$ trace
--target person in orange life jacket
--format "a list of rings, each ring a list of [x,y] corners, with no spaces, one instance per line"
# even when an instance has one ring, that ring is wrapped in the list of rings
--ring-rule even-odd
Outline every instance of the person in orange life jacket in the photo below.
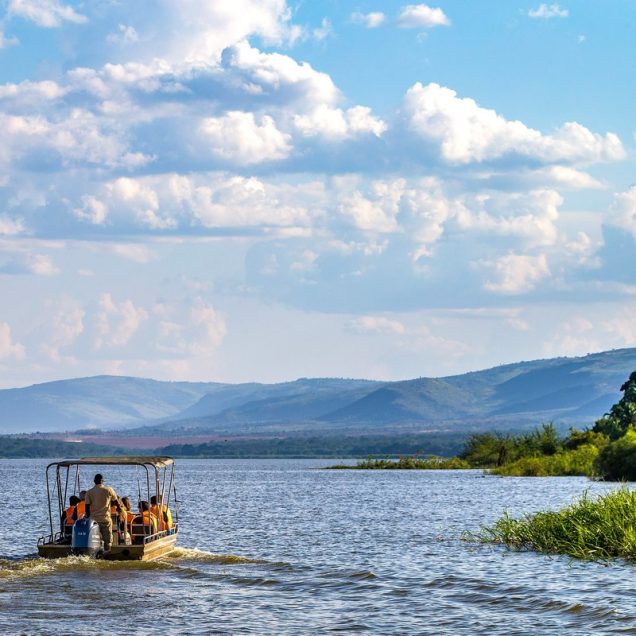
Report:
[[[158,520],[159,530],[165,530],[170,529],[174,526],[171,513],[168,507],[164,504],[158,505],[156,496],[152,496],[150,501],[151,505],[151,511]]]
[[[76,520],[85,517],[85,504],[86,490],[81,490],[79,494],[79,501],[76,507],[74,515],[74,520]]]
[[[63,525],[65,534],[70,534],[71,529],[77,518],[76,513],[76,509],[77,505],[80,501],[79,497],[72,495],[69,499],[69,506],[62,515],[62,525]]]
[[[121,501],[126,512],[126,521],[128,528],[136,515],[132,509],[132,504],[130,498],[127,496],[122,497]]]
[[[139,501],[139,513],[134,518],[131,523],[131,534],[134,541],[144,536],[156,534],[157,530],[157,520],[154,514],[151,513],[149,503],[146,501]]]
[[[85,506],[85,516],[90,518],[98,523],[100,531],[104,544],[104,552],[109,553],[112,542],[112,533],[111,504],[114,504],[118,511],[120,507],[119,501],[116,493],[112,487],[104,485],[102,474],[96,474],[94,478],[95,486],[86,493]]]

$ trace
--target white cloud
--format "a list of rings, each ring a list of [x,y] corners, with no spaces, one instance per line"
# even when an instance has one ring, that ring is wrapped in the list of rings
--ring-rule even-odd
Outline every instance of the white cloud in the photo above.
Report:
[[[385,21],[385,14],[381,12],[372,12],[365,14],[358,12],[351,13],[351,21],[356,24],[360,24],[370,29],[376,28],[382,25]]]
[[[0,165],[28,158],[36,164],[43,161],[49,163],[53,160],[59,168],[90,164],[97,166],[134,168],[148,163],[150,158],[140,153],[130,152],[125,141],[118,131],[112,129],[110,123],[85,110],[73,109],[68,116],[59,121],[51,121],[42,116],[27,116],[0,114],[0,141],[3,146],[0,150]]]
[[[380,138],[387,129],[386,123],[371,114],[371,109],[361,106],[355,106],[345,111],[322,104],[318,106],[312,111],[304,115],[295,115],[294,120],[295,127],[306,137],[319,136],[333,140],[341,140],[359,135],[370,134]]]
[[[195,299],[190,308],[186,319],[176,320],[161,320],[159,327],[159,350],[167,353],[185,356],[204,357],[212,354],[220,346],[227,334],[227,325],[225,316],[214,308],[210,303],[199,297]],[[170,307],[162,307],[160,311],[169,317],[174,310]]]
[[[521,237],[526,245],[533,246],[551,246],[557,241],[557,230],[556,223],[559,217],[558,207],[563,203],[563,199],[558,192],[551,190],[537,190],[527,193],[496,193],[480,194],[474,197],[464,197],[460,205],[455,208],[456,214],[455,219],[459,229],[472,234],[478,232],[490,235]]]
[[[19,40],[15,37],[9,36],[8,38],[5,34],[4,31],[0,30],[0,49],[7,48],[15,45],[19,43]]]
[[[14,359],[19,360],[25,358],[25,347],[18,342],[13,342],[10,325],[5,322],[0,322],[0,360]]]
[[[144,308],[136,306],[131,300],[125,300],[120,303],[115,302],[110,293],[105,293],[100,296],[98,303],[99,309],[95,316],[97,334],[94,341],[95,349],[114,347],[121,347],[127,345],[142,323],[148,319],[149,314]]]
[[[313,38],[318,41],[322,41],[333,33],[331,22],[327,18],[323,18],[320,27],[315,28],[312,32]]]
[[[520,122],[507,120],[493,110],[480,107],[473,99],[458,97],[455,91],[434,83],[425,86],[417,83],[407,91],[404,103],[404,110],[409,128],[423,139],[439,144],[442,157],[448,162],[460,164],[492,160],[513,154],[529,157],[546,163],[567,162],[589,162],[618,160],[625,158],[625,151],[619,138],[614,133],[608,133],[604,136],[593,133],[583,126],[575,122],[564,123],[553,135],[544,135]]]
[[[559,4],[549,4],[542,3],[535,9],[531,9],[528,13],[529,17],[534,18],[550,19],[555,17],[564,18],[569,16],[569,10],[561,8]]]
[[[156,259],[157,257],[155,252],[145,245],[141,244],[121,243],[123,244],[114,244],[108,246],[111,252],[121,257],[139,264],[146,264]]]
[[[354,333],[363,334],[379,334],[402,335],[406,332],[406,328],[400,321],[381,316],[362,316],[351,320],[346,325],[346,329]]]
[[[52,313],[47,315],[46,322],[47,334],[41,347],[43,352],[54,361],[58,362],[62,361],[61,350],[72,345],[76,340],[84,331],[84,325],[85,311],[79,302],[75,300],[65,300],[57,303]]]
[[[402,8],[397,20],[397,26],[404,28],[431,28],[437,26],[446,26],[450,25],[450,21],[441,8],[432,8],[425,4],[419,4],[415,5],[408,5]]]
[[[207,0],[147,0],[141,0],[149,12],[154,14],[154,30],[144,41],[148,59],[159,57],[179,62],[211,64],[219,62],[223,50],[252,36],[259,36],[269,44],[282,44],[299,38],[300,30],[291,23],[292,14],[285,0],[236,0],[232,2],[211,2]]]
[[[21,219],[17,219],[9,217],[4,215],[0,215],[0,236],[15,236],[21,234],[25,232],[25,228],[24,223]]]
[[[8,254],[4,260],[0,260],[0,275],[27,275],[52,276],[60,272],[48,256],[28,251],[14,254]]]
[[[79,23],[83,23],[87,22],[87,17],[77,13],[71,6],[65,5],[56,0],[10,0],[7,11],[10,16],[17,16],[29,20],[42,27],[49,28],[55,28],[61,26],[63,22]]]
[[[540,281],[549,276],[550,272],[546,256],[542,254],[536,256],[521,254],[509,254],[491,261],[483,260],[478,264],[490,271],[492,277],[483,284],[485,289],[499,294],[510,295],[522,294],[532,291]]]
[[[222,158],[241,165],[249,165],[282,159],[288,156],[291,151],[290,136],[278,130],[272,117],[265,115],[257,122],[253,113],[248,112],[232,111],[221,117],[212,117],[204,119],[201,124],[200,130],[206,141],[210,143],[210,152]]]
[[[608,220],[612,225],[621,228],[630,233],[636,240],[636,186],[632,186],[630,189],[624,192],[615,194],[613,203],[610,209]]]
[[[119,24],[116,31],[110,34],[106,37],[106,41],[111,44],[124,45],[135,43],[139,41],[139,35],[135,28],[129,25]]]
[[[102,225],[105,223],[108,213],[108,209],[105,204],[94,196],[86,195],[81,197],[82,206],[74,209],[75,216],[80,219],[95,225]]]

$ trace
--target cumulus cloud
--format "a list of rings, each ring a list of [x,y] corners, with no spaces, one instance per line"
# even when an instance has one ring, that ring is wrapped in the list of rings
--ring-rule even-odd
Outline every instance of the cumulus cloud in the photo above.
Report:
[[[85,195],[81,197],[81,207],[75,208],[74,211],[75,216],[80,219],[95,225],[103,225],[107,219],[108,209],[106,205],[95,197],[90,195]]]
[[[339,140],[367,134],[380,138],[387,129],[387,124],[380,119],[373,116],[370,108],[359,106],[350,108],[346,111],[336,108],[332,108],[326,105],[320,105],[306,115],[295,115],[294,124],[303,136],[310,137],[319,136],[332,140]]]
[[[490,278],[484,282],[484,289],[500,294],[509,295],[521,294],[533,290],[539,282],[550,275],[547,259],[543,253],[535,256],[524,254],[509,254],[493,260],[483,260],[479,264],[490,272]]]
[[[206,141],[210,142],[210,149],[212,153],[222,158],[241,165],[248,165],[283,159],[288,156],[291,150],[290,142],[290,136],[280,131],[271,117],[266,115],[257,122],[252,112],[228,112],[224,117],[203,119],[200,130]]]
[[[561,8],[559,4],[549,4],[542,3],[535,9],[531,9],[528,13],[529,17],[534,18],[549,19],[558,17],[559,18],[564,18],[569,16],[569,10],[567,9]]]
[[[10,325],[5,322],[0,322],[0,360],[5,360],[12,359],[19,360],[25,357],[25,348],[21,343],[13,341]]]
[[[74,10],[73,7],[63,4],[57,0],[10,0],[7,10],[9,15],[23,18],[34,22],[36,25],[47,28],[56,28],[61,26],[64,22],[79,23],[83,23],[87,22],[87,18]]]
[[[356,24],[360,24],[370,29],[376,28],[380,26],[384,23],[386,18],[384,13],[375,11],[366,14],[358,12],[351,13],[351,21]]]
[[[455,209],[457,226],[474,234],[478,232],[490,235],[510,236],[522,238],[525,244],[531,246],[546,246],[553,245],[557,238],[557,228],[556,223],[559,217],[559,207],[564,201],[558,192],[551,190],[538,190],[527,193],[495,193],[481,194],[474,197],[465,197]]]
[[[480,107],[473,99],[458,97],[455,91],[434,83],[424,86],[417,82],[407,92],[404,102],[404,111],[409,129],[425,140],[439,145],[441,156],[450,163],[464,164],[498,159],[510,155],[524,156],[547,163],[568,162],[590,162],[619,160],[625,157],[624,147],[617,135],[610,133],[603,135],[593,133],[583,126],[575,122],[565,123],[551,135],[545,135],[518,121],[507,120],[493,110]]]
[[[96,336],[94,342],[95,349],[118,347],[127,345],[142,323],[148,319],[148,312],[142,307],[137,306],[129,299],[117,303],[110,293],[105,293],[100,296],[98,303],[99,309],[95,316],[96,326]]]
[[[610,209],[608,220],[611,224],[628,232],[636,239],[636,186],[633,186],[625,192],[615,194],[613,203]]]
[[[450,21],[441,8],[432,8],[425,4],[419,4],[415,5],[408,5],[402,8],[397,20],[397,25],[402,28],[431,28],[437,26],[446,26],[450,25]]]

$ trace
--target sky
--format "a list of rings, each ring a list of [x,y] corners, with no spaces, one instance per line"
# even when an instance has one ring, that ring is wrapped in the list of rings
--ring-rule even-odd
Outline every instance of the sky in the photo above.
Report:
[[[636,226],[635,135],[636,69],[633,40],[634,0],[575,0],[559,3],[516,0],[451,0],[430,4],[361,0],[134,0],[0,0],[0,387],[15,387],[64,378],[111,374],[178,380],[278,382],[303,377],[352,377],[388,380],[456,374],[504,363],[636,346]]]

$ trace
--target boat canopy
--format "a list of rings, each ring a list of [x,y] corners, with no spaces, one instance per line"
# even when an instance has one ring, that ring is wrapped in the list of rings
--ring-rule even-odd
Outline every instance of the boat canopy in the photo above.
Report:
[[[168,467],[174,463],[173,457],[165,456],[107,456],[103,457],[85,457],[78,459],[63,460],[58,462],[54,462],[51,466],[57,465],[60,467],[67,467],[79,465],[142,465],[151,466],[158,469]]]

